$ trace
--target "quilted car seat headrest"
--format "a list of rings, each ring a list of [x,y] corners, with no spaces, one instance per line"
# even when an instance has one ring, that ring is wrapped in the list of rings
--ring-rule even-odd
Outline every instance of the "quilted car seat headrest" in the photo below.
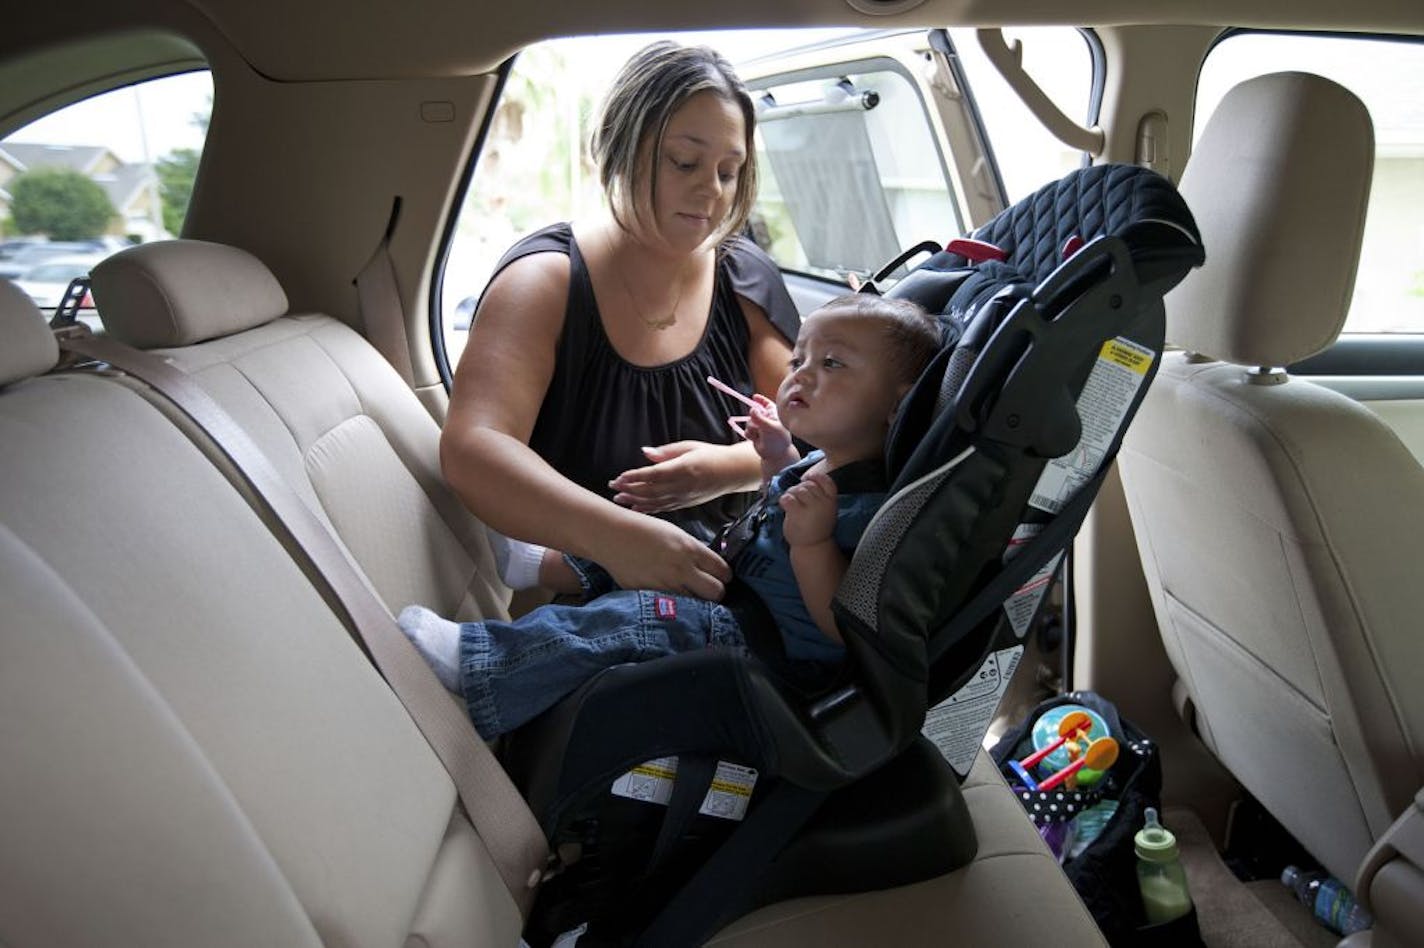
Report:
[[[1128,243],[1134,265],[1144,283],[1155,279],[1154,265],[1159,263],[1179,280],[1183,238],[1200,247],[1201,237],[1181,195],[1166,178],[1136,165],[1106,164],[1081,169],[1047,185],[999,215],[972,234],[973,238],[1006,250],[1005,265],[1032,285],[1041,282],[1062,263],[1071,241],[1081,244],[1105,234],[1115,234]],[[956,256],[961,267],[968,262]]]
[[[1168,180],[1148,169],[1132,165],[1108,164],[1083,168],[1049,184],[997,215],[970,236],[1004,250],[1004,259],[973,264],[963,256],[947,251],[934,255],[889,291],[889,295],[912,299],[945,316],[945,347],[907,396],[887,442],[887,469],[896,478],[940,412],[954,401],[971,367],[1017,299],[1030,293],[1064,263],[1065,253],[1107,234],[1123,239],[1140,283],[1156,284],[1155,292],[1163,294],[1203,261],[1202,239],[1187,203]],[[984,319],[973,318],[989,305],[997,310]]]

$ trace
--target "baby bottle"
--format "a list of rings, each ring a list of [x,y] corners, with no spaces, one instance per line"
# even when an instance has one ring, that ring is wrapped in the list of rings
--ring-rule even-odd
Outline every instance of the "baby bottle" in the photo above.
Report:
[[[1185,874],[1178,857],[1178,849],[1174,835],[1159,824],[1155,807],[1145,810],[1145,825],[1135,836],[1134,840],[1137,857],[1137,876],[1148,924],[1160,924],[1187,914],[1192,907]]]

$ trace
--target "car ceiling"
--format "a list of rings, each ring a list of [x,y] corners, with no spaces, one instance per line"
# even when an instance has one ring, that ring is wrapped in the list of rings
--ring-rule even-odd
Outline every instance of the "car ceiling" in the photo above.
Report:
[[[364,75],[378,62],[383,76],[447,75],[490,70],[527,43],[556,34],[606,33],[737,27],[976,25],[1044,24],[1107,25],[1184,23],[1339,28],[1413,32],[1424,30],[1424,5],[1415,0],[1371,0],[1343,5],[1336,0],[1163,0],[927,0],[892,16],[869,16],[852,7],[903,9],[916,0],[720,0],[714,4],[670,4],[662,0],[601,0],[597,3],[493,3],[476,0],[417,0],[411,3],[355,5],[343,0],[189,0],[208,15],[261,72],[280,78],[346,78]]]
[[[266,78],[285,81],[466,75],[489,71],[528,42],[557,35],[739,27],[1069,24],[1093,26],[1182,23],[1329,29],[1424,34],[1424,4],[1414,0],[1229,0],[921,0],[720,0],[715,4],[669,4],[662,0],[602,0],[598,3],[493,3],[486,0],[413,0],[407,3],[352,3],[346,0],[73,0],[65,4],[31,4],[0,40],[6,60],[22,49],[103,31],[140,25],[176,29],[203,45],[228,47]],[[892,15],[870,16],[855,8],[899,10]]]

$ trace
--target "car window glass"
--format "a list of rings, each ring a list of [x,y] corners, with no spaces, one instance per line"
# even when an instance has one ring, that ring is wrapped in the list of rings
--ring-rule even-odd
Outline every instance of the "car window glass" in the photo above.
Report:
[[[1314,73],[1337,82],[1354,92],[1369,109],[1375,133],[1375,165],[1358,271],[1344,332],[1424,332],[1424,96],[1424,44],[1365,38],[1245,33],[1228,37],[1211,50],[1201,70],[1197,92],[1195,132],[1197,138],[1223,95],[1238,83],[1259,75],[1290,70]]]
[[[962,63],[1004,185],[1007,201],[1011,204],[1083,164],[1084,155],[1051,135],[1038,121],[986,57],[973,29],[958,28],[948,31]],[[1055,105],[1071,120],[1090,126],[1097,123],[1097,114],[1091,114],[1095,78],[1092,52],[1086,35],[1071,27],[1038,27],[1030,28],[1006,28],[1003,32],[1005,42],[1021,41],[1023,67]]]
[[[758,147],[762,184],[751,223],[754,237],[783,268],[842,281],[850,274],[866,278],[904,249],[926,239],[962,230],[961,215],[954,201],[922,93],[903,64],[890,59],[872,59],[749,82],[759,110]]]
[[[900,246],[943,234],[957,218],[919,95],[904,69],[893,60],[861,57],[863,67],[807,78],[801,86],[753,89],[758,100],[771,90],[778,105],[839,95],[827,89],[845,79],[854,91],[839,102],[874,91],[875,107],[844,110],[807,122],[763,121],[762,128],[773,127],[769,137],[758,134],[763,182],[752,233],[781,265],[837,278],[849,271],[868,272],[886,262]],[[514,62],[454,225],[439,287],[438,314],[447,362],[453,365],[463,347],[475,305],[500,256],[518,239],[547,224],[597,214],[604,198],[588,153],[589,126],[604,90],[628,55],[662,35],[596,37],[551,41],[528,48]],[[676,35],[676,41],[709,45],[726,55],[745,78],[747,62],[831,39],[858,36],[854,30],[765,30]],[[813,162],[796,144],[808,137],[822,157],[839,153],[822,145],[829,134],[861,165]],[[807,210],[805,202],[827,192],[838,196],[838,215]],[[789,211],[798,200],[804,217],[792,225]],[[915,117],[914,128],[893,128],[907,115]],[[805,187],[793,178],[805,172],[817,176]],[[879,229],[849,223],[874,217]]]
[[[174,237],[180,233],[207,128],[212,99],[211,75],[205,70],[157,79],[101,94],[38,119],[0,141],[0,276],[14,280],[43,308],[53,308],[69,281],[109,254],[137,242]]]

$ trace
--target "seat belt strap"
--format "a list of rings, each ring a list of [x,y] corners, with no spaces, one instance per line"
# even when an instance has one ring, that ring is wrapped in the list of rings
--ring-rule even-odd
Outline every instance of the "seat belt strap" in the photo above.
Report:
[[[699,810],[715,779],[718,763],[715,757],[686,754],[679,756],[673,789],[665,811],[664,818],[649,861],[647,873],[651,875],[661,868],[664,862],[674,851]]]
[[[783,780],[772,788],[728,839],[713,853],[634,942],[634,948],[660,948],[672,945],[699,945],[707,940],[730,912],[739,911],[748,892],[760,881],[767,867],[816,812],[829,793],[802,788]]]
[[[401,198],[396,196],[386,230],[372,255],[354,279],[366,337],[396,370],[408,386],[414,386],[414,373],[402,304],[394,266],[390,253],[390,242],[401,209]]]
[[[184,373],[151,353],[134,349],[106,336],[61,336],[60,348],[106,363],[153,387],[187,415],[226,455],[299,546],[346,611],[368,653],[450,775],[464,807],[521,912],[526,916],[549,856],[547,841],[531,810],[462,710],[434,676],[335,537],[284,479],[242,427],[209,394]]]

